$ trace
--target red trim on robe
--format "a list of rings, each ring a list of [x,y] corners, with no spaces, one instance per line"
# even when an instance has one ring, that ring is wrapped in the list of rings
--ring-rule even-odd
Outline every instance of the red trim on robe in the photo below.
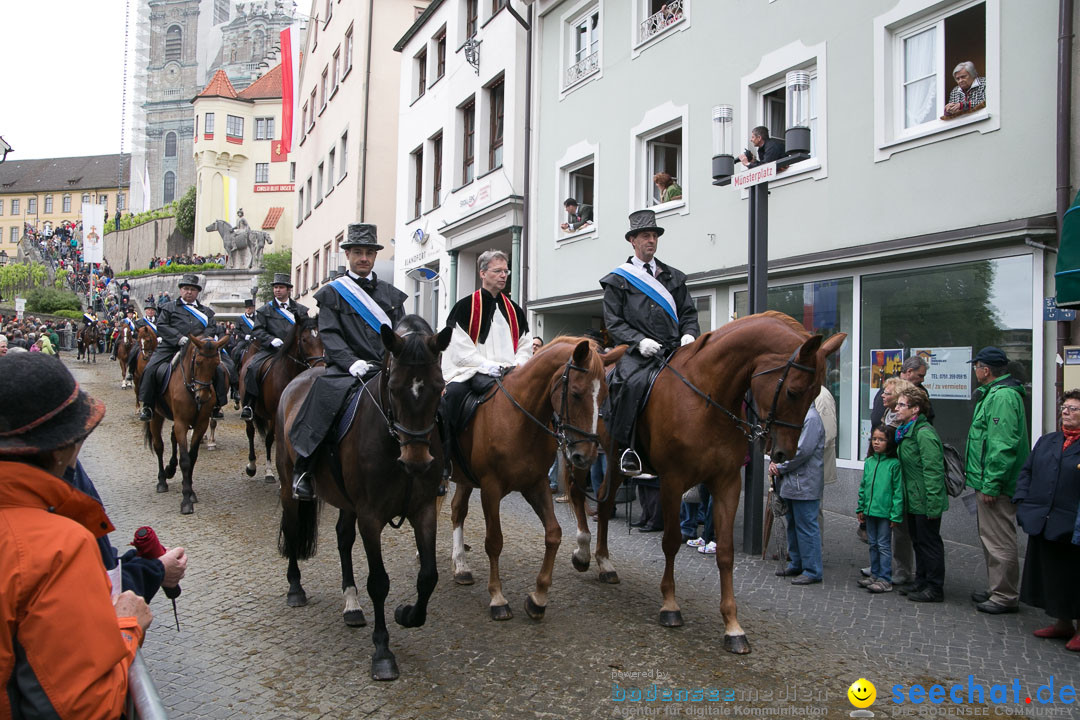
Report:
[[[473,343],[476,344],[479,336],[482,316],[482,304],[481,291],[477,290],[473,294],[468,334]]]
[[[515,310],[509,299],[504,292],[501,296],[503,302],[503,306],[507,312],[507,316],[512,336],[513,345],[515,353],[517,352],[519,340],[519,330],[518,321]]]

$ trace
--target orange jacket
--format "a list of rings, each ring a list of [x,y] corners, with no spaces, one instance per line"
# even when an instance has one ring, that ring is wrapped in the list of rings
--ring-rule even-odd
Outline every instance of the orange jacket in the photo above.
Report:
[[[118,718],[122,713],[128,689],[127,672],[144,634],[133,618],[117,618],[110,597],[110,585],[95,538],[114,529],[99,502],[56,477],[27,464],[0,461],[0,679],[9,691],[0,696],[0,720],[6,720],[16,714],[10,703],[19,702],[22,715],[85,719]]]

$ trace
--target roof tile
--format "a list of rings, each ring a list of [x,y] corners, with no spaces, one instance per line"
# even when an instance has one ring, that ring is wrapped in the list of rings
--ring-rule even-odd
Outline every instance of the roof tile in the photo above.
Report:
[[[277,224],[283,213],[285,207],[271,207],[269,210],[267,215],[262,224],[262,230],[271,230],[275,229]]]
[[[280,63],[267,73],[239,93],[238,97],[251,100],[258,99],[277,98],[281,98],[283,93],[282,88],[282,67]]]
[[[218,69],[211,80],[206,87],[197,97],[216,97],[237,98],[237,94],[223,69]]]

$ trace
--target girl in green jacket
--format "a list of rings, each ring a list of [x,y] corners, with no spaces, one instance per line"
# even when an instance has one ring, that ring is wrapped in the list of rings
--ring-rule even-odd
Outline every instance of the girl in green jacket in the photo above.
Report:
[[[872,432],[860,486],[857,513],[859,521],[866,524],[870,558],[871,576],[859,581],[859,585],[872,593],[890,592],[892,588],[891,577],[892,554],[891,547],[891,528],[903,521],[903,485],[900,463],[897,457],[897,449],[893,434],[884,424],[879,424]]]

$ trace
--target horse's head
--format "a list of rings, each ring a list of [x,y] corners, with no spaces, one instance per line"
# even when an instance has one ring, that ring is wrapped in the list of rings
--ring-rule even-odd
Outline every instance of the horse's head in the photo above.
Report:
[[[317,321],[312,317],[297,323],[294,330],[298,352],[298,360],[309,367],[317,366],[326,364],[325,350],[317,326]]]
[[[147,357],[156,349],[157,343],[156,335],[150,327],[144,325],[138,329],[138,339],[141,353]]]
[[[449,326],[436,335],[422,318],[411,314],[399,323],[397,332],[384,325],[381,329],[382,342],[388,351],[384,368],[388,398],[387,407],[388,419],[400,445],[401,453],[398,462],[411,474],[421,474],[429,468],[433,460],[430,450],[430,439],[435,427],[435,417],[445,385],[441,369],[441,353],[449,344],[453,327]]]
[[[750,387],[755,411],[766,434],[766,449],[775,463],[783,462],[795,456],[801,430],[809,408],[819,393],[822,385],[827,357],[839,349],[847,337],[846,333],[837,333],[826,340],[820,335],[813,335],[803,339],[791,349],[760,354],[752,368]]]
[[[607,387],[604,381],[604,365],[603,360],[593,344],[586,339],[567,338],[567,342],[552,343],[549,350],[541,350],[541,354],[563,348],[563,356],[568,359],[552,374],[550,397],[555,419],[556,432],[560,434],[566,457],[576,468],[588,468],[595,461],[598,449],[597,433],[599,410],[607,395]]]
[[[188,379],[188,387],[195,399],[197,412],[205,404],[214,400],[214,376],[220,361],[220,349],[227,343],[228,337],[217,340],[192,335],[189,336],[193,349],[192,366],[191,373]]]

